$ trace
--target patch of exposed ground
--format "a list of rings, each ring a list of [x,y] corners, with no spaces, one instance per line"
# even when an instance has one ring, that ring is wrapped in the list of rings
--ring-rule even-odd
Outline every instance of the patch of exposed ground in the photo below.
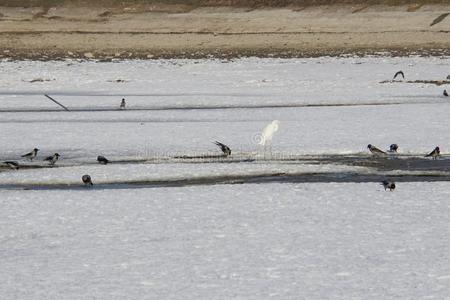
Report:
[[[387,51],[393,54],[423,54],[444,55],[450,53],[450,20],[444,12],[450,12],[450,5],[434,5],[412,4],[393,7],[367,4],[314,6],[290,6],[281,8],[223,7],[195,7],[191,5],[138,3],[131,6],[53,6],[20,8],[16,7],[0,7],[0,57],[17,58],[40,58],[44,59],[71,57],[108,59],[119,58],[193,57],[231,57],[252,55],[286,57],[372,53]]]

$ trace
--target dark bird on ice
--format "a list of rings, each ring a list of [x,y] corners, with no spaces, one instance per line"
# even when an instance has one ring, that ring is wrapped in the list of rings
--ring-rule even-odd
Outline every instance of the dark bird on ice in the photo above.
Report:
[[[395,78],[399,75],[400,75],[404,78],[403,79],[405,78],[403,71],[399,71],[397,72],[396,72],[393,78],[395,81]]]
[[[231,156],[231,149],[226,145],[217,141],[215,141],[215,144],[220,147],[222,152],[223,152],[225,157],[229,156],[230,154]]]
[[[443,93],[444,96],[448,97],[448,94],[446,90],[444,90]]]
[[[375,155],[375,156],[382,155],[386,155],[386,152],[385,152],[370,144],[367,147],[371,153]]]
[[[439,147],[435,147],[435,149],[424,157],[432,157],[434,161],[435,160],[436,160],[439,155],[440,157],[440,149]]]
[[[36,157],[37,153],[40,150],[36,148],[35,148],[30,152],[21,156],[22,157],[30,160],[31,161]]]
[[[385,192],[388,188],[391,192],[392,191],[396,188],[395,182],[390,181],[386,180],[384,180],[383,182],[382,180],[381,186],[382,184],[385,190]]]
[[[5,161],[4,164],[5,164],[12,169],[17,170],[19,169],[19,163],[14,161]]]
[[[393,153],[397,153],[398,147],[398,145],[396,144],[391,144],[389,149],[388,152]]]
[[[44,160],[44,161],[48,161],[50,165],[54,165],[58,160],[60,156],[58,153],[54,153],[54,155],[46,157]]]
[[[93,185],[90,175],[83,175],[82,178],[82,182],[86,185],[91,185],[91,186]]]
[[[120,109],[125,109],[126,107],[126,105],[125,98],[122,98],[120,106]]]
[[[104,164],[105,165],[109,163],[109,160],[107,159],[103,156],[99,156],[98,155],[97,160],[100,164]]]

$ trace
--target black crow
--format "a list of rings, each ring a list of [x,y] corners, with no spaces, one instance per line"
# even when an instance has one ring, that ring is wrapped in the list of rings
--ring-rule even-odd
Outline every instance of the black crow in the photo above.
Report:
[[[399,71],[397,72],[396,72],[393,79],[395,80],[395,78],[399,75],[400,75],[404,78],[403,79],[405,78],[403,71]]]
[[[220,147],[222,152],[223,152],[226,157],[230,155],[231,155],[231,149],[226,145],[217,141],[215,141],[215,144]]]
[[[105,164],[109,163],[109,160],[107,159],[103,156],[98,156],[97,159],[97,161],[101,164],[107,165]]]

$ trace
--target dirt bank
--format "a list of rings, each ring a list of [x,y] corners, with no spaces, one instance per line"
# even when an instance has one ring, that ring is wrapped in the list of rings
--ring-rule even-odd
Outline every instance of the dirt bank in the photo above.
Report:
[[[360,4],[270,8],[224,7],[193,7],[177,4],[137,4],[130,6],[92,7],[71,5],[21,8],[15,7],[0,7],[0,57],[21,58],[49,58],[80,57],[105,59],[130,57],[151,58],[162,57],[255,56],[305,56],[372,53],[380,51],[388,51],[395,54],[406,54],[413,53],[438,55],[450,53],[450,17],[445,14],[450,11],[450,4],[384,6]]]
[[[164,5],[171,4],[191,6],[193,8],[207,6],[247,7],[275,7],[298,6],[329,5],[343,4],[348,5],[354,5],[358,4],[369,5],[391,5],[389,6],[412,4],[416,5],[437,4],[444,4],[449,2],[446,0],[0,0],[0,6],[21,7],[33,7],[42,6],[47,7],[64,5],[69,6],[102,7],[110,7],[144,5],[148,4],[155,5],[163,4]]]

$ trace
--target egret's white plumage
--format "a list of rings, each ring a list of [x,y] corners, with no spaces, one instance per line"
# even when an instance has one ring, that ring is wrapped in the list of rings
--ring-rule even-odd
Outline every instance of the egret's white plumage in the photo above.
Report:
[[[263,146],[270,145],[272,141],[273,136],[276,131],[278,131],[279,127],[279,122],[278,120],[274,120],[264,128],[261,135],[261,139],[259,142],[259,144]]]

